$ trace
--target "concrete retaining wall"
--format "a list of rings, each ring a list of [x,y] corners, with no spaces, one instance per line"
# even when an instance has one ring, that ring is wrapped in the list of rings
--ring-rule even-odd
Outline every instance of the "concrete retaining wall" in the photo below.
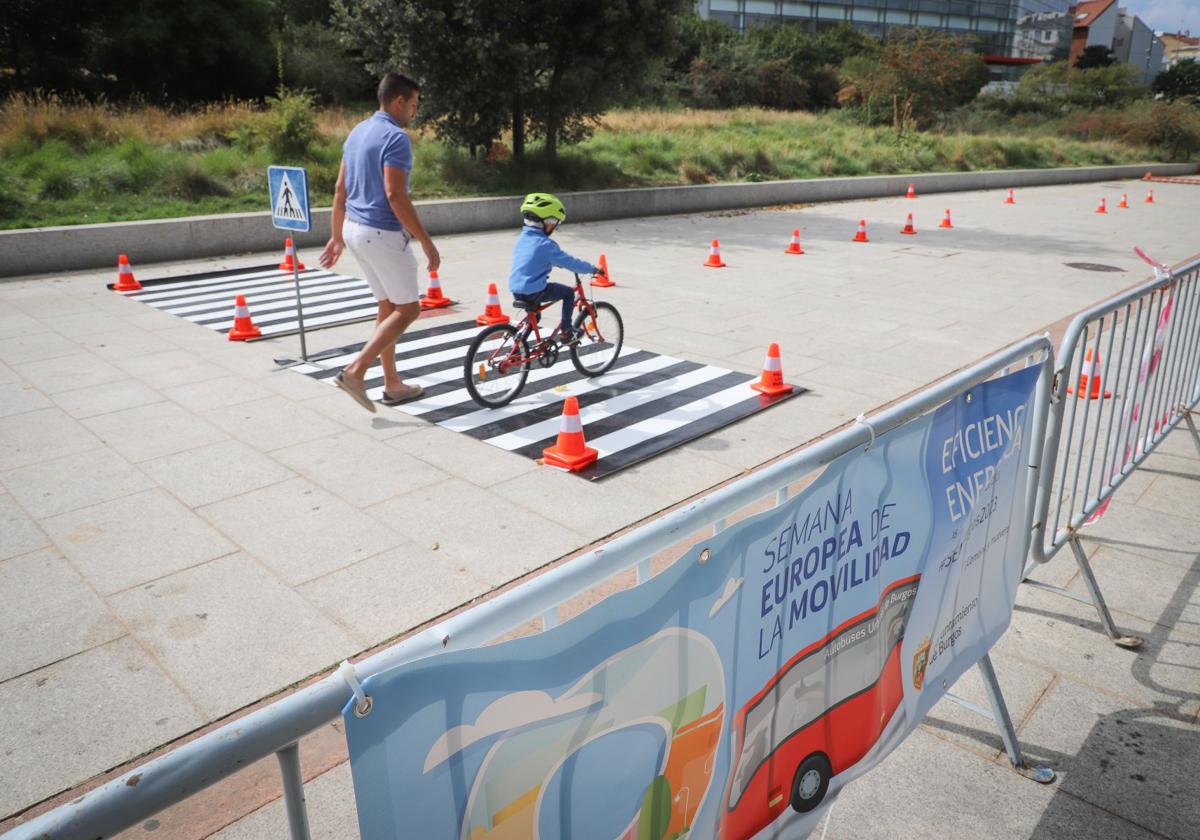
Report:
[[[1139,165],[858,177],[597,191],[571,194],[567,202],[571,222],[704,212],[788,204],[900,196],[911,182],[920,194],[986,189],[1013,188],[1138,178],[1148,171],[1165,176],[1190,175],[1198,171],[1196,164],[1137,164]],[[284,233],[272,227],[269,212],[188,217],[173,219],[0,231],[0,277],[114,266],[118,253],[128,253],[135,264],[281,249]],[[417,202],[421,219],[433,235],[513,228],[517,217],[515,196]],[[314,210],[313,230],[296,238],[301,247],[320,247],[328,239],[330,212],[327,208]]]

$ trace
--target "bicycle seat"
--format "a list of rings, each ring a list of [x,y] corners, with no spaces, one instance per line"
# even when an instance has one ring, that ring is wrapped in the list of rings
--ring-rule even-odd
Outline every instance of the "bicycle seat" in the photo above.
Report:
[[[513,307],[516,309],[520,309],[529,312],[537,311],[542,304],[537,301],[525,301],[517,299],[513,299]]]

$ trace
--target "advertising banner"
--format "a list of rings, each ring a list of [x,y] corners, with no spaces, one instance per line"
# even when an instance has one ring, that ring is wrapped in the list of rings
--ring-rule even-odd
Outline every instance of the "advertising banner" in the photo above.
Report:
[[[1038,366],[988,382],[829,464],[811,485],[783,504],[741,521],[694,547],[661,574],[544,633],[478,649],[450,652],[388,670],[364,682],[374,708],[359,719],[351,701],[344,712],[360,825],[363,838],[668,840],[672,838],[805,837],[843,786],[871,768],[899,744],[954,682],[986,653],[1009,624],[1026,548],[1029,475],[1027,449]]]

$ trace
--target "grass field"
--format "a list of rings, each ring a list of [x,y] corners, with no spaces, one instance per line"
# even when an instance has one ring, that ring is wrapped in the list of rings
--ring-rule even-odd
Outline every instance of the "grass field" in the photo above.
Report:
[[[491,160],[473,159],[463,150],[443,145],[427,129],[413,131],[416,160],[412,186],[415,199],[522,193],[533,189],[564,190],[943,171],[1115,164],[1165,159],[1161,150],[1107,140],[1074,140],[1056,136],[1046,127],[1011,130],[896,134],[888,128],[866,128],[844,113],[814,114],[741,109],[732,111],[617,111],[605,116],[587,142],[561,150],[558,165],[550,170],[534,146],[523,165],[507,159],[502,148]],[[310,134],[302,139],[303,152],[279,153],[281,133],[288,140],[295,127],[281,128],[248,103],[232,103],[186,112],[13,98],[0,105],[0,228],[6,229],[268,209],[265,169],[269,163],[294,163],[308,166],[313,204],[329,204],[344,136],[369,111],[319,110]]]

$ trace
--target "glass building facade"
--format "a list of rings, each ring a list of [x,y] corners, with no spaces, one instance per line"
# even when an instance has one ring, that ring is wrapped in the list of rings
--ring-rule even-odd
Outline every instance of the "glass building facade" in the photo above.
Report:
[[[1011,78],[1029,63],[1065,56],[1070,45],[1073,22],[1069,10],[1074,0],[807,0],[801,3],[790,0],[700,0],[698,7],[701,16],[726,23],[741,32],[750,27],[786,23],[801,25],[813,32],[845,22],[879,38],[886,37],[890,29],[919,27],[937,29],[969,38],[986,58],[997,79]]]

